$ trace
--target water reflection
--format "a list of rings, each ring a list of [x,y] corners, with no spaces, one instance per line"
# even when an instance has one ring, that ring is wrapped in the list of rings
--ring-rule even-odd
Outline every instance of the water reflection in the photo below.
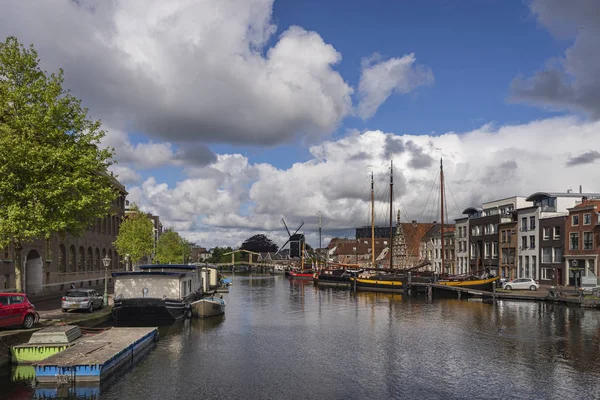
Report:
[[[119,376],[107,386],[103,385],[97,392],[60,392],[68,398],[80,396],[99,396],[103,399],[192,399],[201,397],[236,399],[284,398],[288,399],[311,398],[362,399],[367,398],[416,398],[439,399],[520,398],[526,399],[599,398],[600,362],[597,355],[600,344],[600,312],[541,303],[499,301],[489,302],[405,296],[398,294],[370,293],[318,287],[307,281],[268,276],[236,273],[227,300],[226,316],[186,322],[160,328],[160,340],[155,350],[132,370]],[[0,393],[25,392],[28,398],[39,396],[60,396],[58,392],[40,392],[31,382],[31,375],[25,370],[11,372],[0,388]],[[11,376],[25,381],[11,382]]]

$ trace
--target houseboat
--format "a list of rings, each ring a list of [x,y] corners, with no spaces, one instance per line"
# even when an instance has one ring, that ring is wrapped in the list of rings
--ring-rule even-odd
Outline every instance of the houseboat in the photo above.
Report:
[[[195,266],[190,265],[160,264],[140,266],[138,271],[128,272],[112,272],[114,283],[114,298],[113,315],[117,323],[124,323],[138,321],[155,322],[167,322],[181,319],[190,314],[190,304],[202,297],[201,280]]]

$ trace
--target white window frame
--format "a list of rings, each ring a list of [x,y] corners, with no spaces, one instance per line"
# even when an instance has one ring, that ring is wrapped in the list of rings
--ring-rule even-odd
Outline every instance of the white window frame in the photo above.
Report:
[[[544,227],[542,230],[542,236],[543,240],[549,240],[550,238],[550,234],[551,228],[549,227]]]
[[[564,256],[564,252],[562,248],[558,247],[554,247],[552,251],[552,259],[553,263],[560,263],[563,261],[561,260]],[[556,250],[559,249],[560,249],[561,253],[561,256],[559,260],[557,256],[556,258]]]
[[[560,230],[560,226],[554,226],[553,229],[553,239],[555,240],[560,239],[561,234]],[[557,233],[557,229],[558,231],[558,236]]]
[[[579,224],[579,215],[574,215],[572,216],[572,220],[571,222],[572,226],[578,226]],[[577,223],[575,223],[575,220],[577,220]]]
[[[580,246],[579,247],[580,240],[579,236],[579,232],[571,232],[569,235],[569,250],[579,250]],[[575,248],[573,247],[573,243],[572,238],[576,235],[577,237],[577,247]]]
[[[594,239],[593,232],[589,231],[585,232],[583,232],[582,243],[582,250],[593,250],[594,248]],[[586,248],[585,245],[586,241],[585,240],[586,234],[592,235],[591,236],[591,248]]]
[[[591,225],[591,213],[586,213],[584,214],[583,215],[583,225]],[[587,223],[586,221],[587,218]]]
[[[550,280],[552,275],[552,268],[542,268],[541,275],[541,279],[544,280]]]
[[[553,261],[553,248],[549,247],[543,247],[541,250],[542,264],[546,264],[554,262]],[[545,252],[549,251],[549,254],[546,254]]]

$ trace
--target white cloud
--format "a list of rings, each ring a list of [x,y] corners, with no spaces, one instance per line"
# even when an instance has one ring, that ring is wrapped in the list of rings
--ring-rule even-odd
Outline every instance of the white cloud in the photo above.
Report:
[[[379,56],[375,55],[368,59],[363,60],[362,68],[359,86],[359,93],[360,101],[358,107],[358,115],[364,119],[368,119],[374,115],[379,107],[393,92],[403,94],[409,93],[420,86],[431,84],[434,79],[433,74],[430,68],[426,66],[416,64],[416,59],[414,54],[409,54],[399,58],[393,58],[386,60],[380,60]]]
[[[296,26],[289,27],[267,47],[277,27],[272,23],[273,0],[144,0],[114,1],[94,0],[39,2],[13,0],[5,4],[0,15],[0,36],[16,35],[23,44],[33,43],[38,51],[44,68],[51,71],[64,68],[67,87],[89,107],[92,113],[113,127],[128,131],[142,132],[157,140],[181,145],[192,141],[273,144],[290,141],[302,134],[318,138],[336,129],[342,118],[352,111],[351,88],[333,67],[341,61],[341,55],[317,34]],[[166,146],[162,154],[157,147],[164,145],[151,143],[138,149],[138,153],[149,152],[160,157],[174,151]]]
[[[387,194],[389,160],[393,157],[395,168],[395,209],[402,209],[404,221],[415,219],[422,221],[439,219],[435,195],[438,183],[439,158],[443,156],[447,190],[447,204],[451,217],[459,217],[462,210],[468,206],[480,206],[482,202],[515,195],[528,195],[537,191],[562,191],[582,185],[587,192],[600,192],[596,177],[596,158],[582,156],[592,150],[588,144],[600,139],[600,122],[586,122],[570,117],[541,120],[526,124],[494,128],[488,125],[467,133],[450,132],[439,136],[396,135],[377,131],[369,131],[313,146],[310,150],[313,157],[305,162],[297,163],[286,169],[277,169],[267,164],[252,164],[242,155],[219,155],[216,162],[208,166],[190,170],[190,177],[171,188],[152,179],[131,190],[131,196],[145,208],[157,213],[169,224],[178,226],[185,235],[208,247],[220,244],[238,245],[246,238],[259,231],[284,240],[286,235],[281,222],[283,216],[291,227],[305,221],[304,232],[316,240],[318,212],[322,212],[325,235],[353,235],[353,228],[369,224],[370,184],[370,170],[374,170],[378,195],[376,204],[377,222],[387,224],[388,213]],[[569,147],[564,146],[564,139],[569,137]],[[579,161],[573,166],[566,166],[575,159]]]
[[[594,119],[600,119],[600,76],[597,72],[600,68],[600,14],[600,2],[595,0],[575,0],[571,1],[555,0],[532,0],[530,4],[531,11],[541,25],[556,37],[563,39],[573,39],[573,45],[566,50],[564,56],[549,60],[545,68],[528,78],[519,75],[512,83],[512,99],[531,103],[558,110],[566,110],[584,113]]]
[[[129,167],[116,164],[112,164],[108,169],[116,176],[120,183],[124,185],[135,185],[140,183],[142,179],[141,175],[133,169]]]

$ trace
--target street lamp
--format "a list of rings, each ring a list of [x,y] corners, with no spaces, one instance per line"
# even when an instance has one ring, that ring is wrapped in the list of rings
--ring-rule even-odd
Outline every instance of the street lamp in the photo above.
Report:
[[[108,307],[108,266],[110,265],[111,259],[107,256],[105,256],[102,260],[105,270],[104,287],[103,304]]]

